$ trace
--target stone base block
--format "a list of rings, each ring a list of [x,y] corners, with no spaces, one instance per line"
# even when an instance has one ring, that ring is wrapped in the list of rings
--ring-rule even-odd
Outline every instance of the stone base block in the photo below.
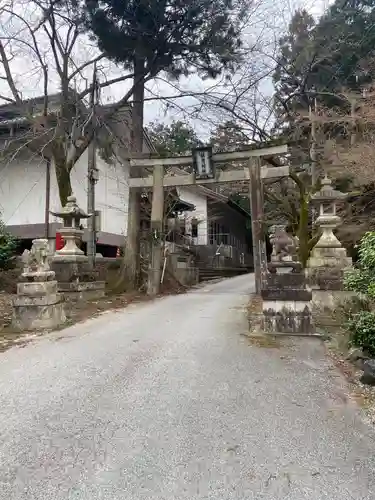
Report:
[[[311,289],[315,289],[334,291],[343,291],[344,289],[343,283],[345,271],[351,268],[332,268],[321,267],[317,268],[308,268],[305,270],[306,278],[308,284]]]
[[[352,266],[352,259],[348,257],[345,249],[341,247],[337,248],[315,247],[312,251],[309,259],[307,265],[308,268],[320,268],[324,267],[333,268],[347,268]]]
[[[318,309],[325,310],[334,310],[338,306],[346,301],[356,295],[355,292],[351,292],[342,290],[330,290],[312,289],[312,301],[313,307]]]
[[[69,253],[65,252],[57,251],[54,255],[52,259],[52,262],[60,263],[58,262],[74,263],[78,262],[79,263],[86,263],[88,260],[87,256],[84,254]]]
[[[92,282],[62,282],[58,284],[59,292],[63,293],[65,300],[72,301],[89,300],[93,300],[101,298],[105,296],[105,281],[94,281]]]
[[[43,296],[34,296],[20,295],[16,295],[13,300],[13,305],[17,307],[18,306],[46,306],[53,305],[59,303],[62,299],[59,293],[53,293],[52,294]]]
[[[271,301],[264,301],[263,306],[262,323],[261,327],[264,332],[269,334],[310,335],[314,334],[314,328],[312,319],[311,306],[310,302],[301,301],[295,302],[287,301],[283,302]]]
[[[90,269],[87,259],[81,262],[69,262],[62,259],[52,261],[51,265],[51,269],[55,272],[56,280],[60,283],[66,283],[79,281],[82,282],[88,282],[103,281],[99,276],[99,271]]]
[[[66,319],[63,303],[60,301],[56,303],[43,305],[35,304],[31,304],[28,300],[22,304],[22,297],[17,297],[17,299],[14,303],[13,312],[12,326],[19,330],[29,330],[52,329],[56,328],[65,323]]]
[[[39,272],[38,271],[34,272],[24,272],[21,274],[20,281],[23,282],[39,282],[54,281],[55,279],[55,273],[52,271],[43,271]]]
[[[306,278],[312,293],[312,300],[314,308],[317,308],[323,310],[333,310],[340,304],[351,298],[355,294],[344,290],[343,282],[344,274],[347,268],[310,268],[306,269]]]
[[[52,281],[34,282],[21,282],[17,284],[17,294],[21,296],[36,297],[42,297],[57,293],[58,284],[56,280]]]
[[[288,302],[293,303],[303,302],[308,302],[312,299],[312,294],[310,290],[304,289],[282,288],[284,289],[268,289],[262,290],[261,295],[264,301],[271,301],[277,303],[275,304]]]
[[[306,280],[304,272],[290,272],[288,273],[271,273],[267,274],[267,280],[262,291],[262,293],[267,290],[272,290],[280,293],[284,290],[294,290],[297,294],[301,290],[306,288],[305,284]]]

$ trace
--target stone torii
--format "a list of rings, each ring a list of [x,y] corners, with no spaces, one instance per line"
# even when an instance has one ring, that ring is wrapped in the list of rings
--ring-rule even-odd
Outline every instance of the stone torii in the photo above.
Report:
[[[285,144],[240,151],[213,154],[211,147],[196,148],[190,156],[162,158],[149,155],[130,159],[130,165],[134,168],[149,168],[153,170],[153,174],[146,177],[130,177],[129,182],[129,189],[153,188],[152,202],[151,227],[153,235],[151,260],[148,281],[148,295],[155,295],[159,292],[162,254],[160,242],[158,237],[162,232],[163,223],[164,187],[202,185],[248,181],[252,222],[253,252],[256,288],[256,292],[260,294],[262,274],[265,270],[266,264],[265,244],[262,235],[263,209],[263,196],[262,181],[273,180],[284,177],[289,176],[289,165],[284,165],[275,167],[262,165],[260,159],[280,155],[285,155],[288,151],[288,146]],[[137,255],[137,213],[129,208],[130,217],[135,219],[129,221],[128,234],[128,243],[131,254]],[[174,175],[166,173],[166,168],[174,166],[182,167],[193,165],[193,172],[185,175]],[[217,164],[246,161],[248,165],[243,168],[231,168],[224,171],[215,170]]]

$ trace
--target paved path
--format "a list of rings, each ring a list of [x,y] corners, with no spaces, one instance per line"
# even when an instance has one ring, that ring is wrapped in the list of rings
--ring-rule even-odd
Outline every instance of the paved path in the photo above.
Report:
[[[110,313],[0,355],[0,500],[140,500],[251,499],[282,500],[363,500],[375,498],[374,462],[375,450],[374,432],[362,419],[361,413],[346,397],[345,384],[326,358],[320,342],[304,340],[282,349],[256,348],[243,335],[246,331],[244,309],[252,281],[252,276],[244,276],[205,287],[192,293],[132,306],[120,313]]]

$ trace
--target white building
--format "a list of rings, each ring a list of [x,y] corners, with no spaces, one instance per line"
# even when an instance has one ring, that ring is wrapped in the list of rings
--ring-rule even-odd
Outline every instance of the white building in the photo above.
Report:
[[[55,170],[53,163],[49,166],[46,160],[23,145],[14,153],[5,155],[0,164],[0,215],[9,231],[22,240],[44,237],[54,238],[61,221],[48,212],[61,208]],[[108,163],[97,153],[97,167],[99,171],[99,179],[96,186],[96,207],[99,212],[100,231],[99,243],[112,246],[123,246],[126,233],[129,167],[128,152],[126,146],[130,139],[129,127],[130,115],[129,109],[115,115],[103,128],[102,135],[110,136],[114,143],[113,147],[115,154]],[[15,140],[29,125],[20,119],[19,114],[11,105],[0,106],[0,139],[3,149],[7,142]],[[86,150],[75,165],[71,173],[72,189],[78,203],[84,210],[87,206],[87,196],[88,180],[87,173],[88,151]],[[144,146],[146,153],[153,147],[145,134]],[[57,96],[51,96],[52,103]]]
[[[49,213],[61,207],[59,197],[55,169],[52,163],[49,168],[46,160],[25,147],[21,147],[17,153],[6,157],[0,162],[0,216],[10,232],[25,242],[25,246],[29,246],[34,238],[47,237],[54,242],[56,232],[61,225],[61,221]],[[98,150],[96,159],[99,176],[95,192],[99,226],[98,239],[98,251],[109,256],[114,256],[117,248],[124,245],[127,232],[128,204],[129,155],[127,146],[130,142],[130,128],[131,118],[129,109],[125,109],[108,120],[102,130],[103,137],[106,133],[111,139],[115,153],[110,162],[103,159]],[[233,217],[238,219],[238,214],[234,214],[233,206],[228,217],[227,199],[204,187],[179,187],[178,192],[180,199],[194,206],[186,215],[185,231],[193,244],[202,246],[224,242],[245,251],[245,242],[242,237],[244,232],[238,221],[234,225],[237,233],[232,235]],[[4,148],[5,142],[11,140],[29,125],[11,105],[0,106],[0,142]],[[72,190],[80,207],[86,210],[88,181],[87,174],[88,153],[87,149],[71,171]],[[148,136],[144,134],[144,152],[150,152],[153,148]],[[213,206],[222,206],[222,215],[213,214]],[[229,218],[226,228],[216,221]],[[51,105],[58,96],[50,96]],[[194,230],[191,221],[198,222]],[[38,105],[38,99],[32,103]]]

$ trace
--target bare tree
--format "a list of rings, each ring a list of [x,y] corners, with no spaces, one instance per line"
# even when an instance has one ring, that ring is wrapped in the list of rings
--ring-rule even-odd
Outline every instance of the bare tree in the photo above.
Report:
[[[92,140],[94,129],[102,126],[106,118],[113,114],[130,100],[134,87],[132,80],[134,75],[110,63],[84,33],[84,20],[74,8],[74,3],[54,0],[14,0],[0,7],[0,100],[16,113],[17,120],[23,120],[30,125],[22,138],[18,137],[17,146],[12,142],[11,157],[22,147],[28,147],[35,152],[51,159],[55,166],[61,204],[65,204],[67,198],[72,192],[70,176],[72,169]],[[105,93],[117,85],[121,84],[124,90],[113,106],[100,107],[94,118],[85,103],[93,91]],[[95,67],[98,78],[93,84],[92,75]],[[152,76],[145,74],[142,79],[146,81]]]

